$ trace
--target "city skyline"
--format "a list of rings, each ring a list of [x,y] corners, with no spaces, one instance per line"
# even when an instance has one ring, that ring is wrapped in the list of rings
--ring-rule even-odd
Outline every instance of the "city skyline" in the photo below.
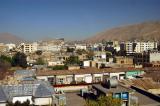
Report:
[[[47,37],[56,38],[64,38],[68,40],[74,40],[78,39],[79,40],[87,38],[94,35],[99,32],[115,27],[142,22],[159,20],[160,18],[159,12],[160,8],[160,1],[158,0],[128,0],[119,1],[117,0],[99,0],[101,1],[93,0],[66,0],[68,1],[62,0],[23,0],[15,0],[11,1],[7,0],[0,0],[0,13],[1,11],[0,18],[0,33],[8,32],[23,38],[30,40],[34,40]]]

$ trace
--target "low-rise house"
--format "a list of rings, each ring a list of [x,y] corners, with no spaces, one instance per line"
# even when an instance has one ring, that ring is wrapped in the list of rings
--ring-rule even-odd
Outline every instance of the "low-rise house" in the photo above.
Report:
[[[72,82],[75,82],[77,84],[82,82],[89,83],[93,83],[102,82],[104,79],[109,78],[114,78],[118,80],[124,79],[127,78],[131,78],[128,72],[133,71],[133,70],[134,69],[123,68],[108,68],[104,69],[90,68],[84,68],[86,69],[70,70],[38,70],[36,75],[37,79],[48,81],[52,84],[55,85],[72,84]],[[136,76],[144,74],[144,71],[142,71],[139,69],[135,69],[134,70],[136,73],[130,75],[135,76]]]
[[[30,104],[39,106],[54,105],[59,106],[58,102],[56,101],[62,101],[62,102],[66,103],[65,99],[63,99],[65,101],[59,100],[59,96],[63,96],[63,98],[65,98],[65,97],[64,93],[63,95],[56,92],[53,86],[51,86],[49,82],[48,83],[49,78],[44,81],[40,81],[36,79],[35,80],[35,75],[33,71],[33,74],[31,70],[17,70],[14,74],[14,83],[10,84],[11,83],[2,84],[0,87],[0,106],[1,106],[1,104],[5,106],[6,102],[16,103],[18,101],[22,103],[26,102],[28,100]],[[63,104],[65,105],[67,104]]]
[[[116,64],[123,66],[126,66],[124,65],[128,66],[128,64],[131,68],[133,65],[133,58],[132,57],[128,57],[118,56],[116,57],[115,58]]]
[[[130,106],[130,95],[132,91],[131,89],[124,87],[118,84],[118,81],[114,79],[109,79],[108,81],[104,82],[103,86],[100,84],[93,84],[92,87],[93,91],[95,95],[95,96],[99,96],[103,95],[106,96],[110,96],[114,98],[117,98],[122,100],[122,106]]]

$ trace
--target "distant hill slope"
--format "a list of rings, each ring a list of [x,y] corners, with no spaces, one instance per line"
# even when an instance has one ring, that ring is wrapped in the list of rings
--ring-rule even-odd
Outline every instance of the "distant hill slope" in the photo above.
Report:
[[[17,44],[25,41],[25,40],[17,36],[13,35],[9,33],[0,33],[0,43],[13,43]]]
[[[113,28],[109,30],[107,30],[103,32],[99,33],[96,35],[85,40],[85,42],[93,43],[102,41],[103,40],[116,40],[120,41],[135,40],[160,40],[160,21],[155,21],[157,22],[148,22],[137,24],[130,25],[114,28]]]

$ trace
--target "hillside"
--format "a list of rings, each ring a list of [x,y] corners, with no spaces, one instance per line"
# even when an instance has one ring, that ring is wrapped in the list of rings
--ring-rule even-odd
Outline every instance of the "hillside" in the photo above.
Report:
[[[16,44],[26,41],[21,38],[17,36],[13,35],[9,33],[0,33],[0,43],[14,43]]]
[[[99,33],[96,35],[85,40],[85,42],[92,43],[99,42],[103,40],[116,40],[120,41],[135,40],[160,40],[160,21],[155,21],[157,22],[148,22],[137,24],[124,26],[110,29],[103,32]]]

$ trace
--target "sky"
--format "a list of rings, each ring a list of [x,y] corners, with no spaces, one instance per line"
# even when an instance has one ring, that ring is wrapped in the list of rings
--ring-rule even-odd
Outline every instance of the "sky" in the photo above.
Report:
[[[0,33],[7,32],[29,40],[35,40],[43,38],[64,38],[68,40],[81,40],[93,36],[102,31],[112,28],[136,23],[140,23],[142,22],[160,20],[160,0],[0,0]]]

